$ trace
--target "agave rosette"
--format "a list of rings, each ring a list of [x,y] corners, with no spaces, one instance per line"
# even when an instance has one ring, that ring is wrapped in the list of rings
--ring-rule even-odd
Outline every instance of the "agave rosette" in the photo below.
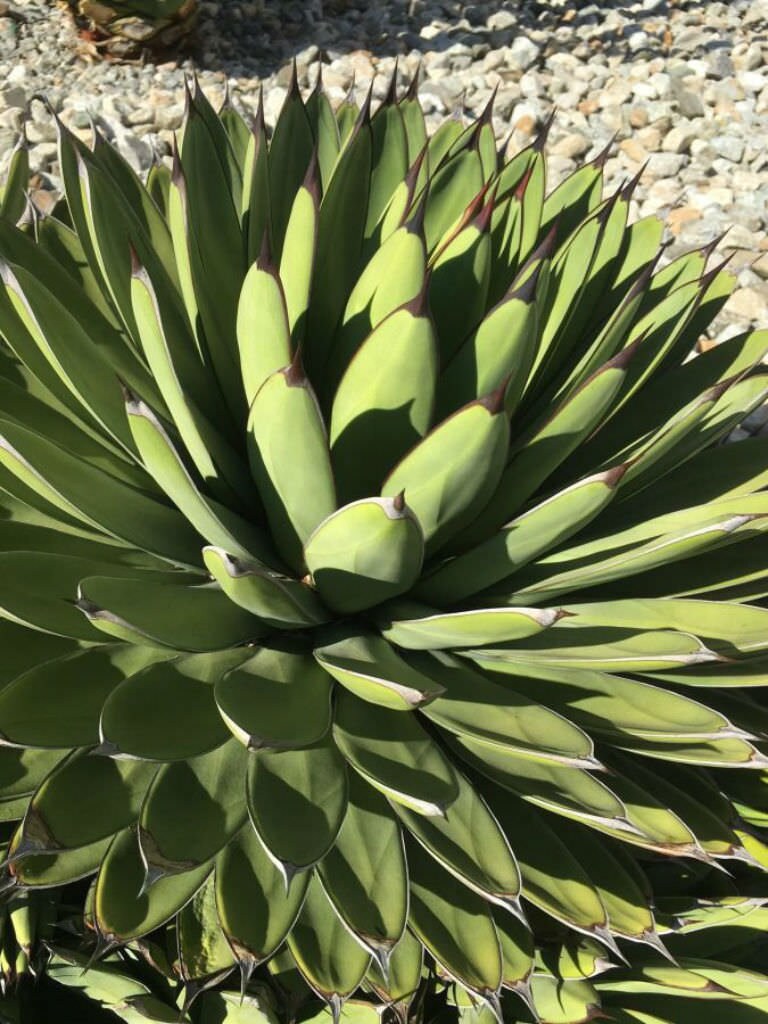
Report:
[[[544,136],[509,160],[498,153],[489,111],[468,127],[451,118],[428,139],[415,92],[333,110],[320,86],[304,101],[295,80],[269,142],[262,116],[251,129],[229,105],[218,115],[194,85],[172,170],[157,164],[145,186],[100,136],[88,148],[58,124],[65,201],[26,231],[0,222],[0,329],[7,343],[0,369],[1,816],[16,825],[8,848],[8,886],[35,889],[92,877],[85,917],[101,948],[173,936],[177,976],[196,985],[232,969],[295,972],[335,1009],[360,990],[405,1005],[419,986],[425,956],[462,999],[496,1006],[502,989],[522,995],[547,1020],[552,951],[576,942],[579,963],[605,964],[619,956],[658,965],[663,943],[653,907],[683,876],[722,896],[721,865],[733,872],[728,893],[759,897],[768,853],[762,841],[768,727],[758,688],[767,682],[768,438],[718,444],[768,393],[768,331],[741,334],[690,361],[690,350],[732,291],[733,279],[698,250],[657,269],[662,224],[654,217],[627,224],[633,181],[603,199],[601,155],[545,196]]]
[[[768,979],[761,973],[765,960],[768,910],[760,900],[724,896],[701,905],[687,899],[662,900],[658,924],[677,961],[671,964],[640,952],[631,970],[614,968],[607,962],[600,944],[586,938],[551,947],[544,955],[538,953],[529,980],[530,1007],[541,1020],[561,1024],[582,1024],[602,1017],[625,1024],[679,1024],[697,1020],[710,1024],[734,1024],[765,1019]],[[252,984],[246,996],[230,989],[215,988],[199,994],[189,1015],[179,1018],[178,1009],[161,984],[151,985],[131,971],[130,963],[116,953],[84,972],[88,960],[74,951],[58,952],[48,967],[49,975],[58,983],[80,990],[131,1024],[146,1020],[225,1021],[230,1024],[275,1024],[280,1018],[273,991],[266,985]],[[439,993],[444,1017],[468,1024],[493,1024],[495,1018],[489,1006],[473,1003],[458,985],[438,979],[432,985]],[[375,1024],[379,1017],[377,1007],[367,1000],[353,997],[342,1009],[345,1024]],[[510,994],[503,999],[503,1020],[518,1021],[519,1002]],[[302,1011],[302,1020],[322,1024],[329,1018],[310,1007]]]

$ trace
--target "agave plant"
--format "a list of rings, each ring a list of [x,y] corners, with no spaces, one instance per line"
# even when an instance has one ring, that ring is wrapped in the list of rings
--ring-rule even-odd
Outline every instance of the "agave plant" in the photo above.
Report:
[[[60,0],[70,10],[83,37],[88,41],[90,52],[120,59],[136,59],[147,53],[164,53],[185,46],[196,23],[198,10],[197,0]]]
[[[734,285],[700,250],[657,268],[662,226],[654,217],[627,224],[634,181],[603,198],[603,153],[545,196],[544,136],[510,159],[498,153],[489,109],[470,126],[451,118],[428,139],[415,90],[333,110],[320,85],[305,101],[294,82],[269,142],[261,113],[251,129],[229,106],[217,114],[194,84],[172,169],[156,165],[145,184],[98,134],[89,148],[58,124],[64,201],[25,231],[0,221],[0,330],[7,343],[0,365],[0,636],[0,813],[7,829],[6,887],[12,896],[55,886],[82,900],[83,923],[50,966],[54,978],[80,985],[82,957],[105,955],[108,978],[147,959],[167,989],[183,984],[187,1000],[240,967],[248,997],[286,1019],[311,1015],[313,993],[338,1013],[367,1015],[392,1005],[402,1020],[445,1013],[576,1022],[605,1012],[620,1020],[664,1020],[668,987],[687,1018],[715,997],[722,1021],[766,1011],[768,981],[742,965],[668,965],[664,935],[709,902],[755,910],[764,898],[768,718],[759,687],[768,683],[768,438],[719,443],[768,393],[768,331],[743,334],[691,360],[690,352]],[[138,974],[119,998],[136,1014],[152,995]],[[632,999],[662,987],[661,1008]]]
[[[544,960],[539,957],[531,977],[531,987],[544,1020],[559,1022],[587,1021],[602,1018],[625,1024],[678,1024],[682,1021],[732,1022],[765,1020],[767,986],[765,976],[758,973],[765,963],[768,909],[751,900],[724,898],[701,908],[677,899],[676,916],[660,913],[660,927],[677,958],[677,964],[653,962],[645,956],[633,969],[607,970],[599,949],[571,944]],[[173,998],[164,997],[137,978],[126,961],[115,955],[83,974],[84,959],[71,952],[54,957],[48,972],[59,983],[81,990],[126,1021],[179,1020]],[[244,998],[228,989],[204,993],[196,1007],[201,1022],[222,1020],[238,1024],[276,1024],[274,999],[263,985]],[[479,1012],[456,995],[455,986],[439,982],[447,1005],[455,1007],[453,1014],[467,1024],[492,1024],[493,1018],[487,1008]],[[375,1024],[379,1017],[372,1003],[353,998],[344,1008],[344,1019],[355,1024]],[[324,1024],[325,1017],[309,1011],[302,1019]]]

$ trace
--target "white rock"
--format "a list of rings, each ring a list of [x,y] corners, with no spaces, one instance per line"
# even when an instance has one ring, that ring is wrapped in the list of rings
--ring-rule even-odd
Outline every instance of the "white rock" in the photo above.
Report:
[[[713,137],[710,141],[710,144],[716,153],[723,158],[733,163],[739,163],[742,159],[744,155],[745,143],[743,139],[732,135],[722,135]]]
[[[760,68],[765,66],[766,62],[761,45],[758,42],[754,42],[749,45],[740,62],[737,66],[741,66],[744,70],[751,71],[759,70]]]
[[[565,156],[561,156],[553,154],[547,158],[548,187],[552,188],[574,171],[576,165],[575,161]]]
[[[648,47],[650,43],[650,36],[645,31],[635,31],[627,38],[628,45],[631,52],[637,52]]]
[[[528,102],[522,102],[515,105],[510,120],[513,128],[522,120],[530,119],[536,124],[540,123],[542,116],[542,111],[539,105]]]
[[[507,48],[503,47],[498,49],[489,51],[483,59],[482,64],[483,71],[487,73],[507,65]]]
[[[756,235],[747,228],[739,224],[732,224],[729,229],[721,247],[727,250],[732,249],[743,249],[753,252],[756,248],[759,240]]]
[[[656,87],[650,82],[645,82],[641,81],[634,84],[633,87],[633,95],[640,99],[653,100],[658,99],[658,93]]]
[[[32,120],[27,123],[26,128],[27,137],[30,143],[34,145],[49,142],[53,142],[57,139],[55,125],[51,120],[48,124],[42,123],[42,124]]]
[[[545,91],[540,76],[533,72],[529,71],[522,75],[518,83],[522,95],[528,97],[537,97],[543,95]]]
[[[742,88],[748,93],[760,93],[768,83],[768,79],[764,75],[757,71],[744,71],[738,74],[738,81]]]
[[[705,188],[689,189],[687,195],[687,200],[688,204],[703,211],[710,208],[715,207],[725,208],[731,206],[734,201],[734,195],[732,189],[725,187],[714,187],[712,188]]]
[[[6,80],[8,84],[15,85],[27,81],[30,76],[29,73],[29,69],[22,63],[16,63],[7,74]]]
[[[150,167],[153,156],[153,151],[149,142],[128,131],[119,123],[114,123],[113,130],[116,144],[122,153],[137,173],[142,173]]]
[[[183,119],[184,111],[184,104],[178,103],[167,106],[159,107],[155,112],[155,124],[157,128],[164,130],[175,130],[179,128]],[[265,111],[268,104],[268,99],[265,103]],[[270,115],[267,111],[267,120]]]
[[[673,178],[664,178],[652,183],[648,190],[647,197],[642,206],[642,216],[676,205],[681,196],[682,190],[679,182]]]
[[[538,60],[541,54],[541,48],[534,42],[526,36],[518,36],[513,40],[511,44],[507,49],[507,60],[508,64],[521,70],[526,71],[532,67]]]
[[[515,16],[512,12],[505,10],[501,10],[491,14],[486,23],[489,30],[494,31],[509,29],[517,24],[517,20]]]
[[[654,87],[659,98],[665,98],[671,95],[671,76],[665,73],[657,72],[651,75],[650,82]]]
[[[274,124],[287,94],[286,88],[274,86],[265,94],[264,109],[265,117],[268,123]]]

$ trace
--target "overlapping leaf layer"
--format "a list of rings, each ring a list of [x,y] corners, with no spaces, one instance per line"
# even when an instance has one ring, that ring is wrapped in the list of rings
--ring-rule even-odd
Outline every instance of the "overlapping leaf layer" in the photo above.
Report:
[[[172,171],[158,164],[145,186],[102,137],[89,148],[58,125],[65,200],[29,232],[12,226],[22,204],[9,182],[0,229],[0,509],[0,678],[0,816],[9,823],[8,886],[18,892],[88,880],[85,932],[103,946],[132,947],[196,990],[240,965],[244,977],[273,975],[297,1003],[311,989],[335,1009],[366,992],[406,1013],[427,974],[460,1016],[499,1013],[502,991],[507,1019],[591,1020],[600,1004],[620,1021],[676,1021],[669,998],[717,997],[765,1015],[768,980],[731,965],[664,962],[664,938],[705,900],[755,910],[765,895],[768,721],[760,687],[768,683],[768,438],[718,444],[768,393],[768,331],[743,334],[691,360],[693,345],[726,301],[734,282],[700,250],[657,268],[662,226],[654,217],[627,224],[633,181],[604,198],[601,156],[545,196],[543,137],[510,160],[498,155],[489,111],[469,127],[450,119],[428,140],[416,93],[334,110],[319,87],[304,101],[294,83],[270,140],[261,117],[251,130],[229,106],[218,115],[194,87]],[[80,976],[63,954],[54,975]],[[635,966],[601,977],[622,959]]]

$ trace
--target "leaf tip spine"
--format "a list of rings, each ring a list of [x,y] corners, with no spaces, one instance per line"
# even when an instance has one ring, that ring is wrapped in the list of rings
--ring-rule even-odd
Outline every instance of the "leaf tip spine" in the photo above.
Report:
[[[631,464],[628,460],[605,471],[601,475],[601,482],[605,484],[611,490],[616,489],[621,480],[629,469]]]
[[[526,305],[530,306],[535,304],[539,281],[544,264],[544,260],[537,260],[534,267],[520,284],[517,284],[517,280],[514,279],[505,297],[505,301],[517,300]]]
[[[414,101],[418,102],[418,92],[422,71],[422,61],[419,60],[410,82],[407,87],[406,92],[401,102],[402,103]]]
[[[506,392],[512,374],[505,377],[501,383],[497,387],[487,394],[475,400],[470,405],[475,404],[483,407],[493,416],[505,412],[505,404],[504,400]]]
[[[543,123],[536,138],[532,144],[531,148],[536,153],[543,153],[550,132],[556,118],[558,112],[557,107],[554,107]]]
[[[294,55],[291,62],[291,70],[288,91],[288,97],[292,99],[297,99],[301,100],[301,93],[299,83],[297,59]]]
[[[395,58],[393,70],[389,80],[387,88],[379,109],[385,109],[389,107],[396,106],[398,102],[397,94],[398,58],[396,54]]]
[[[310,384],[305,371],[302,356],[301,346],[298,346],[289,365],[282,371],[285,380],[288,387],[306,387]]]
[[[613,146],[618,136],[618,131],[611,136],[603,149],[589,162],[588,166],[592,166],[595,170],[602,171],[609,157]]]

